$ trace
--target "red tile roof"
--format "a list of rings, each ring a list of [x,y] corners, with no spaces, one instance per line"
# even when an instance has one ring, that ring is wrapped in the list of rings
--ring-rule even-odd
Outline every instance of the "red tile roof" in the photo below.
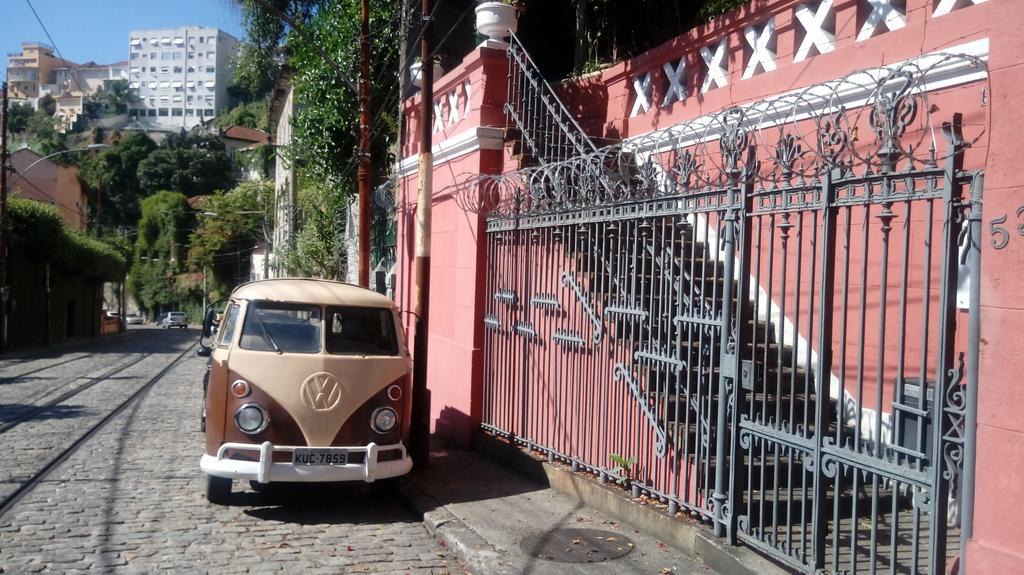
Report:
[[[221,133],[223,137],[238,140],[248,141],[258,143],[267,143],[269,140],[269,134],[261,130],[246,127],[237,125],[233,125],[224,129]]]

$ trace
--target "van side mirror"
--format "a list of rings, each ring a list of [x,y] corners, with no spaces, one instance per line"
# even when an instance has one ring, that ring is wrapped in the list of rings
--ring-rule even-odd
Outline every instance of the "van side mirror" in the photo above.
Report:
[[[216,319],[217,313],[213,306],[207,308],[204,318],[202,328],[202,337],[207,338],[212,336],[214,332],[214,328],[216,325]]]
[[[200,357],[210,357],[212,350],[211,348],[204,345],[200,345],[197,350],[196,354]]]

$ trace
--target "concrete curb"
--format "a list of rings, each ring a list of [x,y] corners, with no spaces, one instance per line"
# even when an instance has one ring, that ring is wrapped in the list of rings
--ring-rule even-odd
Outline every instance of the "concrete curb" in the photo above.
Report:
[[[563,467],[531,458],[516,447],[483,434],[476,434],[473,441],[473,449],[512,469],[571,497],[585,505],[605,513],[642,532],[674,546],[685,554],[698,559],[711,568],[723,574],[752,575],[782,575],[790,572],[746,547],[730,546],[714,536],[708,528],[698,523],[678,519],[655,507],[637,505],[624,491],[598,483]]]
[[[482,575],[520,575],[521,571],[512,567],[506,553],[493,547],[477,533],[417,485],[414,477],[409,477],[399,485],[398,493],[412,508],[422,515],[424,525],[431,534],[440,541],[463,562],[470,573]]]

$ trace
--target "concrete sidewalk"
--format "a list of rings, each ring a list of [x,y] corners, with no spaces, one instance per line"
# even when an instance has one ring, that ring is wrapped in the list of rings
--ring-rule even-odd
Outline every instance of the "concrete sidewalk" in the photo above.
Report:
[[[478,453],[459,449],[435,449],[431,454],[431,466],[417,470],[400,486],[401,493],[423,516],[427,528],[465,563],[467,570],[475,575],[583,573],[592,574],[714,574],[711,569],[673,547],[644,534],[551,488],[520,475]],[[594,546],[604,547],[612,553],[627,553],[622,557],[596,562],[566,562],[535,557],[523,547],[552,542],[546,558],[565,553],[593,559],[600,555]],[[599,529],[603,534],[572,532],[564,535],[557,529]]]

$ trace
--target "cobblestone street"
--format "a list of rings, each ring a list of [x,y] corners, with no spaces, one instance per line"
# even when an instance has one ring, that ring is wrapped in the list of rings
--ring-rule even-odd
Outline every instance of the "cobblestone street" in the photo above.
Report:
[[[372,498],[364,485],[286,486],[258,492],[236,481],[230,506],[211,506],[204,497],[205,479],[198,465],[203,440],[198,420],[205,360],[193,356],[194,331],[185,333],[135,329],[115,343],[92,344],[106,352],[58,365],[85,352],[19,362],[6,361],[0,369],[0,446],[5,451],[0,497],[6,497],[188,348],[188,352],[138,401],[131,404],[55,468],[0,517],[0,573],[60,572],[172,572],[411,573],[453,573],[461,571],[449,552],[430,536],[416,515],[396,501]],[[43,411],[36,408],[83,384],[82,376],[96,377],[122,366],[126,369]]]

